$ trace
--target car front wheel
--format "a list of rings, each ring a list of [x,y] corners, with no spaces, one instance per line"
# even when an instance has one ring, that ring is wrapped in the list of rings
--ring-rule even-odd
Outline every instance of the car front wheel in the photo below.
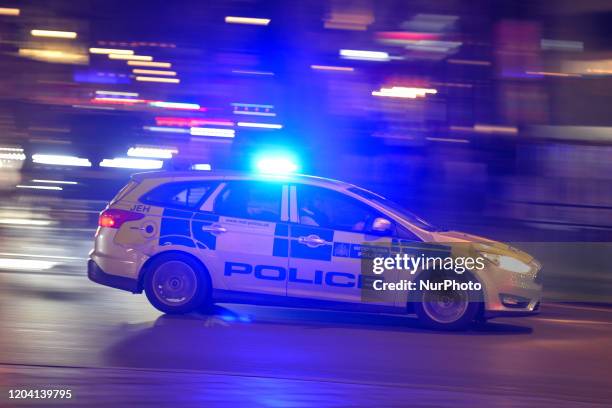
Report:
[[[427,328],[439,330],[463,330],[470,326],[477,318],[482,304],[482,291],[466,290],[449,288],[444,290],[418,290],[414,304],[414,309],[421,325]],[[443,282],[445,279],[439,276],[435,277],[428,275],[425,279],[429,280],[430,284]],[[469,278],[462,276],[456,276],[452,278],[447,277],[446,279],[454,279],[458,282],[467,282]]]

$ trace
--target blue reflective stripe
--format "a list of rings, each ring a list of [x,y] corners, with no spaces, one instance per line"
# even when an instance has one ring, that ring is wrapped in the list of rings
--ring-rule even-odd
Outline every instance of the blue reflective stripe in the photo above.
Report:
[[[211,224],[219,219],[218,215],[203,213],[195,213],[190,211],[186,211],[166,208],[163,212],[160,229],[159,245],[178,245],[212,250],[216,249],[216,237],[209,232],[202,230],[202,227]]]
[[[176,236],[170,235],[166,236],[160,237],[159,244],[163,246],[164,245],[178,245],[190,247],[194,247],[196,246],[194,242],[191,238],[184,236]]]
[[[287,237],[289,234],[289,228],[287,224],[285,224],[277,223],[275,229],[275,236],[282,236]]]
[[[219,220],[219,216],[214,214],[198,212],[193,217],[194,221],[195,220],[212,221],[215,222]]]
[[[165,217],[189,218],[190,218],[195,214],[191,211],[180,210],[168,208],[165,208],[162,215]]]
[[[190,236],[189,220],[185,219],[180,219],[163,217],[161,223],[160,236],[171,235],[181,235]]]
[[[276,238],[274,239],[273,250],[273,256],[283,257],[287,257],[288,255],[288,240],[286,239]]]
[[[212,250],[216,250],[216,236],[211,233],[207,231],[203,231],[202,228],[212,224],[211,222],[201,221],[191,221],[193,236],[197,242],[203,244],[207,248]]]

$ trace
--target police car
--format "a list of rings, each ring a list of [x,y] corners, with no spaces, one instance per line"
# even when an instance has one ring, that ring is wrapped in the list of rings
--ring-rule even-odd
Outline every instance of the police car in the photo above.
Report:
[[[135,293],[144,292],[152,305],[164,313],[187,313],[215,302],[245,303],[368,311],[415,313],[423,324],[431,328],[452,329],[464,328],[475,320],[499,316],[523,315],[537,312],[541,296],[540,265],[528,254],[497,242],[459,232],[441,231],[387,199],[352,184],[317,177],[297,175],[278,177],[253,174],[243,174],[159,171],[135,174],[100,215],[94,245],[88,264],[88,276],[94,282]],[[373,303],[364,298],[363,247],[407,247],[419,243],[462,243],[478,245],[487,260],[486,269],[464,273],[463,279],[480,283],[481,288],[478,298],[459,290],[433,291],[396,291]],[[408,275],[411,280],[423,279],[431,270]],[[398,273],[390,278],[400,280]]]

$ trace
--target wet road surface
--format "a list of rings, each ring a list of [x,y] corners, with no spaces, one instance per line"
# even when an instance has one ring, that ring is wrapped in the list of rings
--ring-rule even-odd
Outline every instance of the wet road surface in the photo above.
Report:
[[[133,406],[139,403],[160,406],[176,403],[198,406],[407,406],[606,406],[612,401],[612,309],[578,304],[544,304],[540,316],[516,319],[497,319],[464,333],[446,333],[421,330],[411,316],[379,315],[220,304],[210,312],[177,317],[162,315],[150,306],[143,295],[134,295],[94,284],[86,279],[85,259],[91,244],[92,232],[76,230],[4,228],[0,251],[0,406],[39,406],[49,402],[8,400],[8,389],[57,388],[72,389],[73,400],[52,402],[56,404]]]

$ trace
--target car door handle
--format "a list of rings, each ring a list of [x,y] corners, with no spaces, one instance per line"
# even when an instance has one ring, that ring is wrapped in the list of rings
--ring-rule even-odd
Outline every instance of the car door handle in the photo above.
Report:
[[[305,245],[309,247],[316,247],[327,244],[329,242],[321,238],[316,235],[310,235],[308,236],[302,236],[298,238],[298,242]]]
[[[224,227],[219,225],[213,224],[211,225],[206,225],[202,226],[202,231],[210,232],[214,234],[215,233],[223,233],[227,232],[227,229]]]

